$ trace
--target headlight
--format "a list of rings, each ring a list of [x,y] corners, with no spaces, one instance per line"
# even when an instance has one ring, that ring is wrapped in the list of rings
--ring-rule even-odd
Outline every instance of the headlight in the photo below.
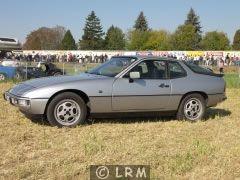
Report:
[[[25,107],[30,106],[30,100],[19,99],[18,102],[19,107],[20,106],[24,106]]]
[[[11,96],[10,100],[13,105],[17,105],[18,104],[18,100],[16,98],[12,98]]]
[[[10,97],[6,94],[8,93],[4,93],[4,98],[6,101],[10,101]]]

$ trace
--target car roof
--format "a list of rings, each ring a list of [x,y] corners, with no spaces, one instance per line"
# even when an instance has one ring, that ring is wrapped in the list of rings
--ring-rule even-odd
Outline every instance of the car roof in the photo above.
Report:
[[[1,59],[4,61],[17,61],[14,59]]]
[[[181,61],[173,58],[168,57],[156,56],[141,56],[133,55],[131,56],[114,56],[111,58],[134,58],[138,60],[142,59],[147,60],[151,60],[155,59],[159,60],[174,61],[179,61],[177,62]]]

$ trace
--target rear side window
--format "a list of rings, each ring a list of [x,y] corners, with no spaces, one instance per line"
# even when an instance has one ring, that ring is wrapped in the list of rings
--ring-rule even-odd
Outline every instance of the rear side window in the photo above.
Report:
[[[210,70],[203,67],[202,67],[190,62],[185,62],[186,65],[194,72],[200,74],[211,75],[215,75],[215,73],[214,73]]]
[[[186,72],[181,66],[178,62],[169,62],[168,65],[169,69],[169,73],[170,79],[173,79],[185,77],[187,75]]]

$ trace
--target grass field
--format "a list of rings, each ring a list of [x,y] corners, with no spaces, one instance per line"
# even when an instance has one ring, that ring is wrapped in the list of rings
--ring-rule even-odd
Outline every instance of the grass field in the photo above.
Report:
[[[232,74],[225,74],[224,78],[227,84],[227,87],[230,88],[240,88],[240,74],[234,74],[230,73]]]
[[[0,155],[0,179],[89,179],[89,165],[94,164],[146,164],[151,166],[151,179],[229,179],[240,178],[240,135],[239,131],[240,125],[240,89],[234,88],[228,88],[227,93],[228,99],[214,108],[209,109],[205,120],[195,123],[183,122],[164,117],[160,119],[125,119],[97,120],[91,125],[82,126],[72,129],[64,128],[60,129],[41,123],[32,122],[19,112],[18,109],[10,105],[1,98],[0,101]],[[12,82],[0,83],[0,94],[13,86]]]

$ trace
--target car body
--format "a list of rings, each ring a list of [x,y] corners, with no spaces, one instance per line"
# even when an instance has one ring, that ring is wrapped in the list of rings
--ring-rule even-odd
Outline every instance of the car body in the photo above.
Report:
[[[16,75],[16,68],[14,67],[9,66],[8,68],[8,66],[4,66],[0,65],[0,81],[5,81],[3,80],[14,78]]]
[[[23,112],[33,115],[45,115],[52,125],[63,126],[74,126],[81,123],[86,119],[88,114],[95,116],[99,114],[103,115],[125,113],[129,114],[140,112],[167,112],[171,111],[179,113],[178,119],[189,119],[194,121],[202,118],[206,107],[214,106],[226,99],[225,92],[225,82],[221,76],[213,73],[213,72],[203,68],[198,72],[198,65],[190,65],[182,61],[167,58],[151,57],[119,56],[117,57],[112,57],[110,61],[105,63],[94,69],[76,76],[70,76],[50,77],[37,79],[24,82],[14,87],[5,93],[4,97],[14,105],[18,106]],[[193,114],[191,107],[196,112],[201,110],[201,114],[193,118],[184,117],[182,112],[178,112],[186,98],[186,113]],[[83,117],[76,116],[82,120],[73,123],[60,123],[61,119],[66,122],[69,119],[75,118],[77,112],[83,113]],[[60,120],[52,122],[52,119],[56,119],[59,114]],[[69,116],[70,112],[74,112],[72,117]],[[67,113],[62,112],[64,109]],[[67,120],[65,118],[66,114]]]

